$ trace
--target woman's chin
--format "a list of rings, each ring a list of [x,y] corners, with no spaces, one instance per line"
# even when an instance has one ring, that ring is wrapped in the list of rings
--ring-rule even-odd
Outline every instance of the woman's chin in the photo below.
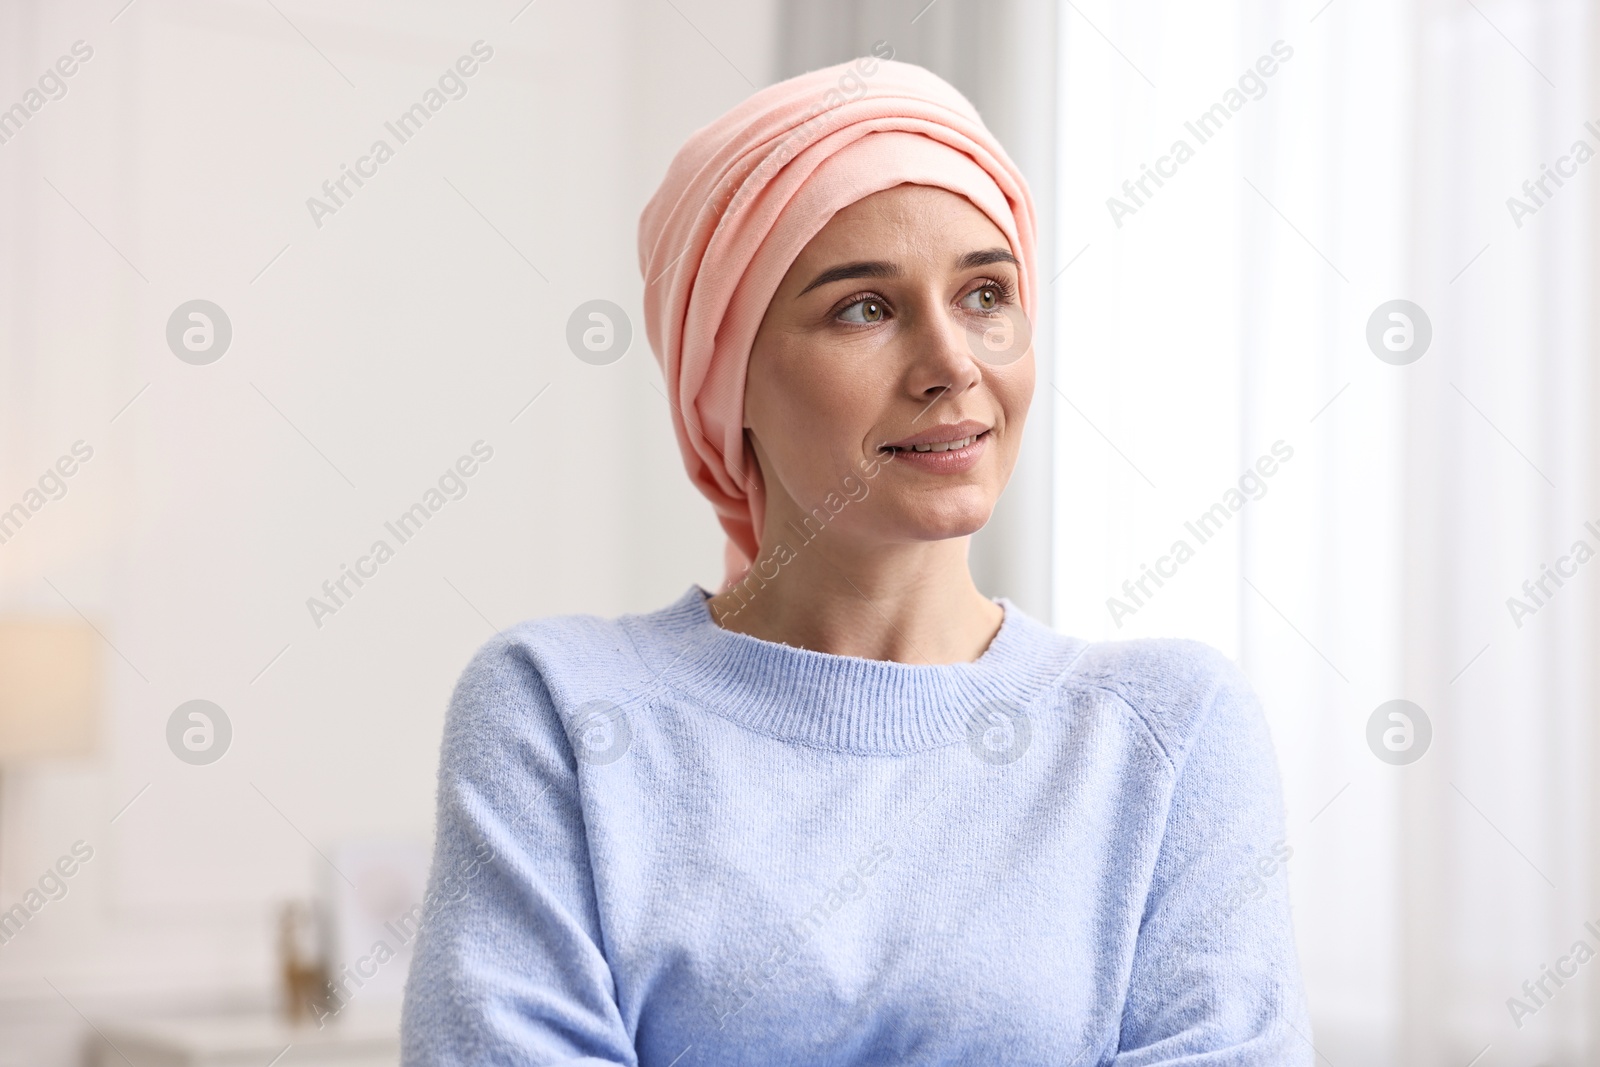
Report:
[[[993,512],[994,500],[986,494],[980,496],[973,494],[975,499],[946,499],[933,504],[927,501],[908,501],[903,508],[898,509],[898,540],[921,542],[939,541],[971,536],[987,524]]]

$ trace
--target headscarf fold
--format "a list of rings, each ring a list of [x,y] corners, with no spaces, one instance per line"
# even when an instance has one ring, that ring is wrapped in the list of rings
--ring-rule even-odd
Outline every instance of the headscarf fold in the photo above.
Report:
[[[728,539],[726,585],[738,581],[759,550],[765,497],[759,468],[747,446],[743,426],[745,374],[752,343],[774,293],[798,254],[839,210],[873,193],[907,183],[940,187],[966,197],[1000,228],[1020,264],[1020,304],[1033,321],[1036,297],[1036,216],[1026,181],[964,96],[937,76],[915,64],[866,57],[798,76],[761,90],[688,138],[641,215],[638,235],[645,323],[649,343],[662,368],[676,436],[692,482],[712,503]]]

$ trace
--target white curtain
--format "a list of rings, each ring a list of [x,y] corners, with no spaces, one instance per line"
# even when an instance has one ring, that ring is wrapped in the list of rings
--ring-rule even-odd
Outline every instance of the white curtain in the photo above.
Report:
[[[1600,150],[1592,73],[1596,46],[1593,4],[1321,0],[1317,3],[1077,4],[1063,21],[1060,243],[1083,256],[1060,280],[1056,621],[1089,636],[1198,635],[1239,656],[1265,699],[1278,743],[1290,808],[1291,883],[1319,1050],[1333,1064],[1600,1063],[1586,1018],[1600,988],[1570,953],[1580,940],[1597,950],[1590,827],[1596,575],[1568,556],[1579,539],[1600,549],[1594,495],[1594,188],[1600,164],[1579,164],[1575,141]],[[1369,719],[1395,698],[1420,706],[1433,735],[1414,763],[1386,763],[1368,741]],[[1199,541],[1184,525],[1222,501],[1230,517],[1129,614],[1106,604],[1178,540]],[[1432,341],[1382,360],[1368,341],[1368,320],[1395,299],[1421,307]],[[1181,140],[1195,150],[1129,214],[1106,205]],[[1535,615],[1507,607],[1548,564],[1576,574],[1547,586]],[[1280,440],[1294,455],[1230,501],[1228,490]],[[1576,175],[1545,186],[1534,214],[1507,206],[1548,165]],[[1544,965],[1578,975],[1539,989]]]
[[[1600,568],[1577,544],[1599,551],[1595,264],[1600,152],[1600,24],[1594,4],[1524,0],[1228,0],[1204,5],[1076,0],[1031,24],[1016,5],[940,2],[790,4],[787,73],[854,54],[865,42],[933,23],[945,42],[898,53],[950,76],[1002,135],[1049,122],[1054,142],[1053,228],[1044,246],[1055,311],[1034,419],[1047,404],[1053,448],[1049,516],[1024,506],[1025,536],[1000,533],[979,544],[980,565],[1035,537],[1050,543],[1051,616],[1058,628],[1089,638],[1196,636],[1240,659],[1262,696],[1276,737],[1289,809],[1291,887],[1320,1063],[1422,1067],[1600,1063],[1600,983],[1579,942],[1600,953],[1600,902],[1595,899],[1596,605]],[[983,97],[985,79],[1017,79],[1049,34],[1054,96]]]

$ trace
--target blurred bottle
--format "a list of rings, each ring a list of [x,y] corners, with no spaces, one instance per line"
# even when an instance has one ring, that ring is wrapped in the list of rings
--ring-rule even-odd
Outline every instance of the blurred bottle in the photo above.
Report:
[[[302,900],[284,902],[279,911],[279,958],[283,1009],[286,1020],[294,1024],[321,1022],[329,1013],[329,971],[325,930],[315,904]]]

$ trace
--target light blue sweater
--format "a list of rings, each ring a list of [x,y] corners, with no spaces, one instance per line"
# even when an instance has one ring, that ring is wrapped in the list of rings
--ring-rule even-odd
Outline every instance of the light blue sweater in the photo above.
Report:
[[[734,634],[713,622],[702,590],[694,587],[667,609],[612,621],[583,616],[525,622],[485,645],[461,676],[447,716],[439,775],[437,850],[403,1011],[404,1065],[638,1064],[656,1066],[885,1064],[1299,1066],[1314,1059],[1282,870],[1289,857],[1273,748],[1260,708],[1241,672],[1211,647],[1188,641],[1085,642],[1057,635],[1002,599],[1004,625],[977,662],[933,667],[828,655]]]

